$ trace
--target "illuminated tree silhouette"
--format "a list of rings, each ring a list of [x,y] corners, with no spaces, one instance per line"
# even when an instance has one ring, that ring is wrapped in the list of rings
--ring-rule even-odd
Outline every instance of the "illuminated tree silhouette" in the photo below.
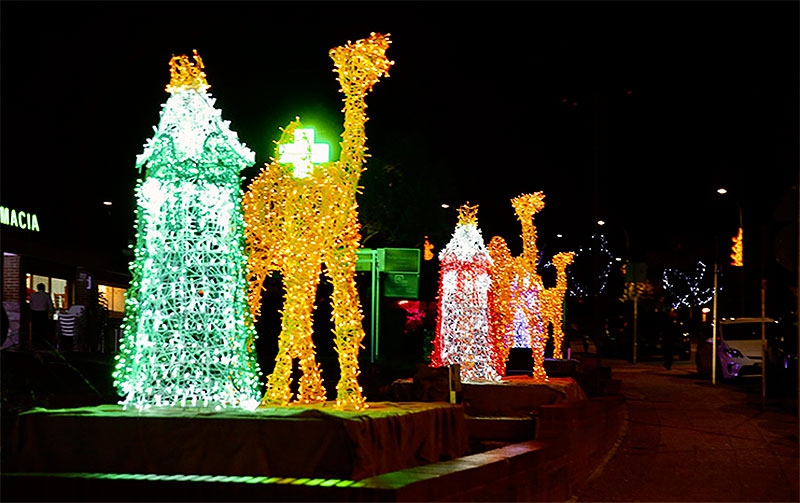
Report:
[[[615,271],[615,258],[607,246],[607,238],[602,234],[591,236],[589,247],[580,247],[574,256],[573,265],[567,273],[569,287],[566,292],[571,298],[588,298],[602,294],[608,285],[611,274]],[[596,252],[597,256],[597,271],[593,267],[593,256]],[[596,286],[593,286],[592,276],[595,276]],[[598,243],[596,247],[594,243]]]
[[[668,268],[664,269],[662,276],[664,288],[669,294],[671,298],[671,307],[677,309],[681,307],[695,307],[705,305],[713,299],[713,271],[710,272],[701,260],[696,265],[694,273],[686,273],[674,268]]]
[[[144,409],[157,406],[219,408],[232,406],[253,409],[258,405],[260,375],[254,348],[255,331],[247,300],[246,261],[241,203],[240,171],[254,162],[254,155],[221,118],[221,111],[214,108],[215,101],[209,93],[201,58],[195,50],[193,64],[185,54],[170,59],[171,79],[165,90],[171,94],[161,111],[159,126],[136,160],[138,169],[148,168],[144,179],[137,182],[136,245],[131,266],[132,282],[126,297],[126,314],[123,324],[124,334],[113,377],[124,406]]]

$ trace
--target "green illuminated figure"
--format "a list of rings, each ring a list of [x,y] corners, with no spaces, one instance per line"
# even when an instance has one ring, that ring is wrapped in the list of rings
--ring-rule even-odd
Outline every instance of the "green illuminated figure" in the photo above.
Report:
[[[136,248],[130,268],[133,280],[126,296],[126,314],[123,324],[124,335],[113,376],[123,406],[144,409],[152,407],[194,407],[212,409],[231,407],[254,409],[260,401],[260,374],[255,353],[255,330],[247,299],[246,263],[240,170],[253,165],[255,157],[223,120],[211,97],[200,57],[195,50],[193,64],[186,55],[171,58],[171,80],[166,90],[171,95],[162,107],[158,129],[137,158],[137,168],[147,167],[146,176],[137,183]]]

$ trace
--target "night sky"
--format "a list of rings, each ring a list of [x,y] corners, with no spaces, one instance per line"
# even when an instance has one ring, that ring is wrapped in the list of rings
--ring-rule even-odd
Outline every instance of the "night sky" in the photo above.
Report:
[[[341,97],[328,50],[378,31],[392,35],[388,55],[396,64],[367,98],[369,160],[361,212],[369,210],[375,199],[391,200],[396,207],[387,226],[416,227],[391,246],[418,247],[425,234],[444,246],[456,223],[458,204],[479,204],[478,221],[486,241],[499,234],[516,247],[521,232],[509,200],[525,192],[544,191],[546,207],[536,218],[542,247],[561,231],[572,247],[591,232],[596,218],[607,219],[609,238],[620,246],[626,232],[633,255],[669,249],[685,239],[707,244],[713,234],[736,227],[738,201],[747,230],[771,225],[776,209],[798,183],[798,1],[723,2],[535,2],[47,2],[0,2],[2,94],[2,178],[0,204],[39,212],[41,221],[57,221],[66,228],[104,221],[112,226],[102,239],[125,241],[133,235],[135,160],[158,122],[172,55],[200,52],[217,108],[256,155],[257,165],[242,174],[252,178],[269,158],[281,128],[298,116],[336,149],[342,125]],[[726,200],[714,192],[722,184],[730,190]],[[101,206],[104,199],[115,202],[111,211]],[[364,245],[381,246],[380,236]]]

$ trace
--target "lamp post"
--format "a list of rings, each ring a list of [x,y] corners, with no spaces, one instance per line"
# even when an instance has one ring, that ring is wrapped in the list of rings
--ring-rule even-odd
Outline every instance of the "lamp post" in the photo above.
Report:
[[[743,225],[742,210],[738,201],[734,199],[734,204],[736,205],[738,214],[738,235],[731,240],[734,242],[733,251],[731,257],[733,261],[731,265],[740,267],[743,266]],[[727,189],[723,187],[717,189],[717,194],[724,195],[728,193]]]
[[[713,299],[712,322],[712,340],[711,363],[711,371],[712,385],[716,385],[716,363],[717,359],[716,354],[716,339],[718,322],[717,311],[718,272],[718,266],[716,258],[714,265],[713,288]]]
[[[742,208],[738,201],[734,197],[733,202],[736,206],[738,219],[738,226],[737,233],[730,241],[733,243],[731,249],[730,258],[731,260],[730,265],[734,267],[743,267],[743,223]],[[745,316],[744,297],[744,274],[738,274],[736,283],[739,303],[739,316]],[[721,187],[716,192],[722,196],[728,193],[727,188]]]
[[[766,284],[766,280],[762,278],[761,285],[761,317],[762,321],[761,340],[761,377],[762,407],[766,397],[766,370],[765,366],[766,352],[765,327],[764,321],[765,317],[765,303],[764,303]],[[739,221],[738,234],[732,239],[733,243],[731,258],[732,260],[731,265],[739,267],[743,267],[743,229],[742,210],[738,201],[734,200],[737,208]],[[744,315],[744,289],[742,286],[741,301],[741,314]],[[723,196],[727,191],[723,186],[716,191]]]
[[[633,298],[633,322],[632,345],[632,363],[636,365],[638,358],[638,291],[635,283],[636,279],[634,279]],[[623,231],[625,239],[625,253],[624,258],[615,257],[615,261],[624,261],[624,265],[626,269],[626,276],[629,274],[627,268],[631,265],[630,258],[630,242],[629,235],[625,227],[618,223],[617,226]],[[597,221],[597,225],[603,227],[606,223],[603,219]],[[634,272],[630,273],[635,276]]]
[[[717,308],[718,286],[718,273],[719,269],[718,258],[718,244],[715,249],[714,280],[712,326],[712,350],[711,354],[712,362],[712,384],[716,384],[716,344],[718,328],[718,315]],[[738,201],[734,200],[737,209],[738,217],[738,235],[732,238],[733,244],[731,256],[732,261],[731,265],[737,267],[743,267],[743,225],[742,210]],[[725,187],[719,187],[716,192],[721,195],[729,193]],[[764,381],[764,368],[763,364],[764,350],[762,342],[762,388]]]
[[[625,263],[629,263],[630,246],[630,242],[629,235],[625,227],[618,223],[616,225],[622,230],[625,238],[625,253],[624,257],[615,257],[616,261],[620,262],[624,261]],[[601,227],[606,226],[606,221],[601,219],[597,221],[597,225]]]

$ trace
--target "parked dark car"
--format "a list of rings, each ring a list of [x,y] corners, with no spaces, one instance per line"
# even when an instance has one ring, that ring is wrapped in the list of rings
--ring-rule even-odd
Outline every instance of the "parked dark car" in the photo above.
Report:
[[[639,312],[636,323],[637,359],[647,359],[662,355],[662,341],[664,336],[670,329],[671,323],[678,323],[680,335],[674,346],[674,356],[684,361],[691,359],[691,338],[688,328],[684,323],[672,320],[667,312],[655,311]],[[626,316],[616,316],[605,319],[603,336],[598,349],[603,356],[632,358],[633,352],[633,318]]]

